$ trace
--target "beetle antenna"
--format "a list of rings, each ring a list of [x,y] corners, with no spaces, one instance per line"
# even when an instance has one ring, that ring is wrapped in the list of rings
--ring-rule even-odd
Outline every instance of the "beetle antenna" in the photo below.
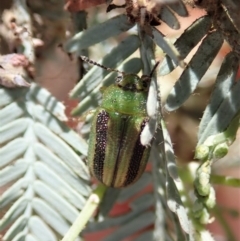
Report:
[[[149,76],[150,76],[150,79],[152,77],[156,69],[160,62],[161,61],[157,61],[152,70]]]
[[[80,55],[80,58],[84,61],[89,63],[93,65],[95,65],[104,69],[108,71],[115,72],[122,74],[126,74],[125,73],[118,70],[106,67],[92,60],[85,56]]]

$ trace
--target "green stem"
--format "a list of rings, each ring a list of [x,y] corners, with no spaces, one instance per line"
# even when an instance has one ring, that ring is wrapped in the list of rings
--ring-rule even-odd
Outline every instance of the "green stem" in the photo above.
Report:
[[[107,188],[104,185],[100,184],[94,191],[90,196],[81,212],[72,225],[61,241],[75,241],[79,234],[85,227],[88,221],[92,216],[98,207],[102,199]]]
[[[238,187],[239,189],[240,185],[240,179],[227,176],[213,175],[211,175],[211,179],[210,180],[212,184],[225,185],[233,187]]]

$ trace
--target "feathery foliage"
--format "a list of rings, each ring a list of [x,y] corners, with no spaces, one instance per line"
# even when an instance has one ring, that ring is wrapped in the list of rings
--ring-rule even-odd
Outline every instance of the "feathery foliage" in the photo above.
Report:
[[[115,230],[101,240],[108,241],[124,240],[130,236],[134,240],[167,240],[171,241],[196,240],[215,240],[205,226],[210,220],[211,211],[216,205],[215,192],[210,182],[240,187],[239,180],[222,178],[212,173],[212,165],[214,161],[226,155],[239,127],[240,105],[240,81],[236,78],[239,67],[239,45],[240,31],[235,11],[230,0],[204,1],[193,3],[196,7],[205,9],[206,14],[193,22],[173,44],[155,26],[164,21],[171,29],[178,29],[181,25],[178,16],[188,18],[188,9],[182,0],[153,2],[136,1],[139,5],[127,0],[118,16],[107,17],[117,11],[118,7],[111,1],[103,8],[110,12],[101,23],[90,24],[86,29],[87,15],[83,10],[72,14],[72,19],[76,31],[74,35],[65,40],[61,28],[65,30],[66,11],[63,11],[63,1],[34,4],[26,0],[14,0],[11,11],[15,17],[15,29],[18,33],[19,44],[16,50],[28,56],[33,55],[34,37],[39,36],[44,41],[49,41],[47,51],[61,42],[65,51],[74,55],[80,56],[97,44],[97,48],[107,49],[99,63],[107,67],[116,69],[129,73],[141,73],[149,75],[155,63],[157,51],[160,47],[163,53],[160,65],[152,79],[148,98],[147,109],[150,121],[142,134],[141,142],[147,144],[154,137],[150,159],[152,170],[146,171],[136,183],[124,189],[115,189],[92,185],[87,167],[84,161],[87,157],[87,141],[65,124],[67,118],[64,113],[65,107],[44,88],[33,82],[30,87],[21,88],[15,73],[9,76],[9,69],[0,76],[2,86],[0,90],[0,155],[1,219],[0,232],[3,241],[32,240],[55,241],[60,239],[68,232],[68,237],[63,241],[80,240],[92,233],[109,229]],[[224,40],[231,46],[231,51],[226,55],[217,75],[210,99],[200,123],[195,158],[200,160],[193,172],[189,165],[185,171],[180,170],[180,178],[171,139],[163,119],[164,109],[170,112],[182,107],[186,101],[193,94],[222,47]],[[71,98],[80,99],[79,103],[72,111],[73,116],[81,117],[98,106],[101,100],[101,88],[114,82],[116,73],[93,66],[74,87],[69,94]],[[161,103],[157,79],[174,71],[179,66],[183,71],[170,92],[165,103]],[[40,16],[49,23],[49,28],[60,32],[48,39],[44,30],[40,30],[36,15]],[[125,203],[128,207],[128,212],[110,216],[113,206]],[[197,50],[186,65],[185,59],[198,44]],[[114,47],[103,44],[110,39],[118,39]],[[86,137],[89,130],[88,121],[82,131]],[[24,78],[28,81],[32,77],[30,69]],[[0,31],[1,37],[7,42],[6,32]],[[32,56],[31,61],[38,65],[38,59]],[[89,218],[98,207],[95,219]],[[74,8],[69,1],[65,8],[69,9]],[[234,240],[233,234],[228,231],[228,238]],[[28,35],[21,34],[27,29]],[[77,237],[80,230],[82,236]],[[191,195],[194,190],[195,196]]]

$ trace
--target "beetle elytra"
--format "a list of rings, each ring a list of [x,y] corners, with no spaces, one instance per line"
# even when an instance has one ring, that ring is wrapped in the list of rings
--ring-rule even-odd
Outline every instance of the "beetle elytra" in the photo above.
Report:
[[[140,78],[135,74],[126,74],[117,70],[110,69],[103,66],[90,60],[84,56],[80,56],[83,60],[111,71],[115,71],[120,74],[116,79],[115,83],[104,89],[102,98],[102,102],[96,110],[94,114],[90,132],[88,155],[88,164],[91,174],[101,182],[107,186],[116,188],[125,187],[133,183],[138,180],[144,171],[149,157],[151,148],[141,144],[140,138],[143,129],[149,120],[146,109],[146,105],[149,87],[151,78],[158,64],[157,62],[149,76],[144,75]]]

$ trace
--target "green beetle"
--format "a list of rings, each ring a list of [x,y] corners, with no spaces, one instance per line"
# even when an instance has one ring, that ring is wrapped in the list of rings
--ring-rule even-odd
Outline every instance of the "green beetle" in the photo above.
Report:
[[[88,164],[91,174],[101,182],[107,186],[116,188],[125,187],[137,181],[144,171],[149,157],[151,148],[141,144],[140,137],[143,129],[149,120],[146,109],[146,105],[151,76],[157,66],[158,62],[149,76],[144,75],[140,78],[134,74],[126,74],[116,70],[112,70],[90,60],[86,57],[82,56],[83,60],[99,66],[108,70],[115,71],[121,74],[116,79],[115,83],[104,89],[101,104],[96,110],[94,114],[90,133],[88,155]]]

